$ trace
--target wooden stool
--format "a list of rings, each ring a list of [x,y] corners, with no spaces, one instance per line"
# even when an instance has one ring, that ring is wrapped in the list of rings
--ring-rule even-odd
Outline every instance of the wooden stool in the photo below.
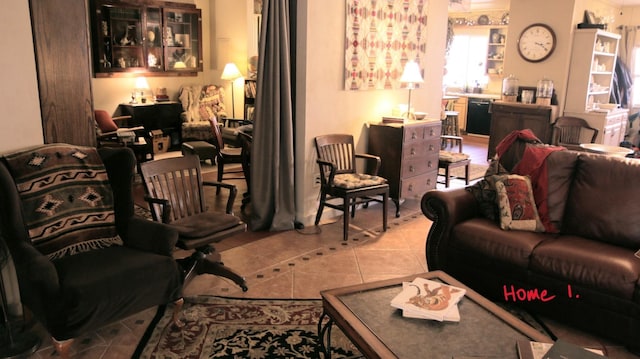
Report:
[[[459,113],[456,111],[445,111],[446,118],[442,121],[442,135],[460,136],[460,131],[458,121],[458,117]],[[442,141],[442,149],[443,149],[449,146],[453,147],[455,143],[454,141]]]
[[[192,154],[198,155],[201,161],[210,160],[211,164],[215,165],[217,150],[215,146],[205,141],[191,141],[185,142],[181,145],[181,151],[183,155]]]

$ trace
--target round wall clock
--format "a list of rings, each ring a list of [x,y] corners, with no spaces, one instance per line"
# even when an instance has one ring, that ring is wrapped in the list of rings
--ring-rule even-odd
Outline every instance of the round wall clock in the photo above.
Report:
[[[554,51],[556,44],[556,37],[552,28],[545,24],[540,23],[536,23],[525,28],[520,35],[518,42],[518,51],[521,57],[527,61],[532,62],[539,62],[548,58]]]

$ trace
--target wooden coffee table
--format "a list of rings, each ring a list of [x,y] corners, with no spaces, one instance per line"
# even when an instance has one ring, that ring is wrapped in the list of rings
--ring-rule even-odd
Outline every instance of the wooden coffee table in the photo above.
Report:
[[[450,359],[458,357],[507,358],[517,359],[516,341],[525,339],[553,343],[552,339],[531,327],[500,307],[464,285],[442,271],[434,271],[401,278],[369,283],[322,291],[323,313],[318,325],[319,351],[323,353],[325,358],[330,358],[330,339],[332,326],[334,322],[358,348],[366,358],[437,358]],[[400,310],[391,307],[390,302],[402,289],[402,282],[409,282],[418,277],[439,281],[466,289],[466,295],[458,304],[461,318],[460,322],[441,322],[430,320],[404,318]]]

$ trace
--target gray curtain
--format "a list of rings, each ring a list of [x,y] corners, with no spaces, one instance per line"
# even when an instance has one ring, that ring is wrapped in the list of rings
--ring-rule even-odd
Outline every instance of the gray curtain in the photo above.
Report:
[[[250,224],[251,230],[284,230],[293,228],[295,219],[294,180],[293,107],[292,83],[290,14],[291,0],[263,0],[257,83],[257,92],[251,163],[251,199],[252,213]]]

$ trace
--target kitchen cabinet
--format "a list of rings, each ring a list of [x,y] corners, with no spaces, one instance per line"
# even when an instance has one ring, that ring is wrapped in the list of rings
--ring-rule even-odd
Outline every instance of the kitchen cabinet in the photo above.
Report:
[[[95,77],[136,76],[197,75],[203,68],[202,45],[202,21],[201,10],[194,5],[162,2],[150,2],[106,0],[95,0],[92,4],[92,46]]]
[[[552,134],[552,124],[557,117],[557,105],[548,106],[531,104],[510,103],[499,101],[495,101],[492,105],[490,110],[491,114],[491,125],[489,138],[488,159],[491,159],[496,153],[496,146],[509,134],[515,130],[529,129],[544,143],[550,143]]]
[[[564,116],[572,116],[582,118],[592,127],[596,128],[599,132],[595,143],[612,146],[619,146],[622,141],[624,141],[626,132],[628,125],[628,109],[614,109],[616,110],[597,112],[593,111],[585,113],[583,112],[564,112]],[[584,142],[589,142],[589,139],[584,138]]]
[[[504,61],[506,38],[507,29],[506,26],[489,28],[489,39],[487,51],[487,57],[486,61],[487,73],[489,76],[494,75],[502,75],[504,67]]]
[[[436,184],[438,169],[438,161],[440,146],[441,120],[425,120],[423,121],[408,121],[404,123],[377,123],[369,125],[368,136],[368,153],[379,156],[381,160],[381,166],[378,175],[387,179],[389,184],[389,196],[396,206],[396,217],[399,217],[401,198],[419,198],[427,191],[436,188]]]
[[[462,132],[462,133],[466,133],[467,114],[467,110],[468,102],[467,97],[462,97],[457,98],[453,105],[453,111],[458,112],[458,124]]]

